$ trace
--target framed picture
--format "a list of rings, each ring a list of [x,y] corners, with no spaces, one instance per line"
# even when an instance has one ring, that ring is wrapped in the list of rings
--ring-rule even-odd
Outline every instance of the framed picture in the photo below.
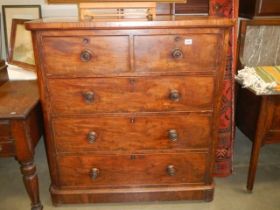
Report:
[[[100,2],[124,2],[124,0],[48,0],[49,5],[50,4],[53,3],[63,4],[72,3],[70,4],[77,3],[83,3]],[[152,2],[164,2],[164,3],[168,2],[173,3],[173,2],[186,3],[187,0],[152,0]],[[125,0],[125,2],[151,2],[151,0]]]
[[[11,35],[10,40],[10,46],[8,60],[9,63],[22,67],[25,69],[30,70],[35,70],[35,64],[33,47],[32,40],[32,36],[30,31],[26,30],[24,24],[27,21],[31,21],[28,19],[12,19]]]
[[[3,17],[4,29],[5,45],[7,54],[8,54],[10,46],[10,39],[12,24],[12,19],[29,19],[27,20],[37,19],[41,18],[41,6],[39,5],[3,5],[2,7]]]
[[[3,51],[2,46],[2,42],[3,44],[2,38],[3,40],[2,31],[2,24],[1,26],[2,22],[1,18],[2,16],[0,12],[0,63],[2,58],[2,52],[3,54],[2,49]]]

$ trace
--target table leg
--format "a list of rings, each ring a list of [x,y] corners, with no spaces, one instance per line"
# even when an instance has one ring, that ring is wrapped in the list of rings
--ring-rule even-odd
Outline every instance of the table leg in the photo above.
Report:
[[[36,171],[36,167],[33,161],[33,160],[29,162],[23,162],[19,161],[19,162],[21,166],[21,172],[23,176],[23,179],[26,190],[30,198],[31,202],[31,210],[41,210],[43,209],[43,205],[42,207],[39,197],[39,192],[38,177]]]
[[[254,142],[253,143],[251,154],[249,169],[247,181],[247,190],[248,192],[252,192],[254,185],[255,178],[257,167],[259,157],[261,146],[261,139],[256,138]]]
[[[247,191],[252,192],[254,184],[257,167],[260,151],[263,141],[263,140],[266,130],[268,111],[267,113],[268,105],[268,97],[266,96],[262,96],[261,103],[261,105],[258,118],[257,127],[255,134],[255,139],[254,137],[253,144],[251,154],[249,169],[247,183]]]
[[[35,122],[32,117],[37,115],[32,112],[30,117],[26,119],[22,120],[13,120],[11,123],[12,132],[15,140],[16,150],[16,159],[21,166],[21,171],[26,190],[30,198],[31,202],[31,210],[39,210],[43,209],[39,197],[39,190],[38,177],[36,172],[36,168],[34,162],[34,150],[36,145],[35,141],[32,137],[36,136],[36,142],[40,138],[39,131],[38,134],[39,135],[31,134],[31,132],[37,130]],[[34,122],[33,124],[30,122]]]

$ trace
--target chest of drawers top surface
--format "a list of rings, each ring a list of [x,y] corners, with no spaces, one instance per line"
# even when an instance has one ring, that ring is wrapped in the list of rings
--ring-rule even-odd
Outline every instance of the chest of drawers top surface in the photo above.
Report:
[[[88,22],[81,22],[73,19],[63,20],[40,20],[27,23],[26,27],[33,31],[33,36],[40,89],[45,120],[50,170],[52,180],[51,189],[53,203],[69,203],[191,199],[201,199],[208,200],[212,198],[213,188],[212,182],[213,150],[217,136],[217,124],[222,79],[225,69],[229,30],[233,23],[229,19],[204,17],[186,17],[160,16],[154,21],[99,20]]]
[[[152,21],[143,20],[123,19],[107,19],[103,18],[92,21],[81,21],[77,18],[47,18],[31,21],[30,21],[25,24],[27,29],[32,30],[48,30],[52,29],[56,30],[79,29],[90,29],[94,28],[98,29],[129,28],[133,29],[146,28],[162,28],[190,27],[228,27],[233,26],[234,22],[232,19],[224,18],[220,17],[200,16],[182,16],[184,15],[177,16],[163,15],[159,15]]]

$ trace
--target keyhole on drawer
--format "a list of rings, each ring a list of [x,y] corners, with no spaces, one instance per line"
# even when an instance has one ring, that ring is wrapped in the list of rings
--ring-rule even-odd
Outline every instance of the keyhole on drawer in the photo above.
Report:
[[[130,158],[131,160],[135,160],[136,159],[136,155],[131,155]]]
[[[83,44],[88,44],[89,43],[89,39],[87,38],[83,38],[83,42],[82,40]]]
[[[129,79],[130,88],[131,92],[135,91],[135,87],[136,81],[135,79]]]
[[[135,117],[132,116],[130,119],[130,123],[133,123],[131,124],[135,123]]]
[[[180,41],[180,37],[178,36],[176,36],[175,39],[176,42]]]

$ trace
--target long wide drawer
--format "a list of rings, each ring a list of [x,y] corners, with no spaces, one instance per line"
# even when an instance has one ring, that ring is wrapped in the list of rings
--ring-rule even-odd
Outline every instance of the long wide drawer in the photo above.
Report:
[[[129,43],[128,36],[80,36],[75,37],[44,37],[43,42],[42,57],[44,65],[48,75],[59,75],[78,76],[101,75],[108,74],[125,72],[129,71]]]
[[[215,77],[175,76],[167,76],[165,77],[156,77],[104,78],[95,78],[79,80],[80,79],[50,79],[48,83],[53,114],[82,114],[110,112],[131,112],[174,111],[188,111],[213,110],[214,90]]]
[[[107,116],[94,116],[83,118],[59,118],[53,119],[53,127],[56,147],[59,152],[80,152],[89,151],[98,153],[102,153],[114,151],[119,152],[152,150],[156,149],[161,150],[180,149],[207,148],[211,140],[211,125],[212,119],[211,114],[189,114],[184,113],[180,114],[141,115]]]
[[[208,153],[181,153],[177,154],[145,154],[117,155],[71,156],[58,156],[58,164],[61,186],[76,186],[90,188],[109,186],[124,186],[143,185],[148,186],[157,185],[180,184],[201,184],[206,182],[206,176],[208,157]]]

